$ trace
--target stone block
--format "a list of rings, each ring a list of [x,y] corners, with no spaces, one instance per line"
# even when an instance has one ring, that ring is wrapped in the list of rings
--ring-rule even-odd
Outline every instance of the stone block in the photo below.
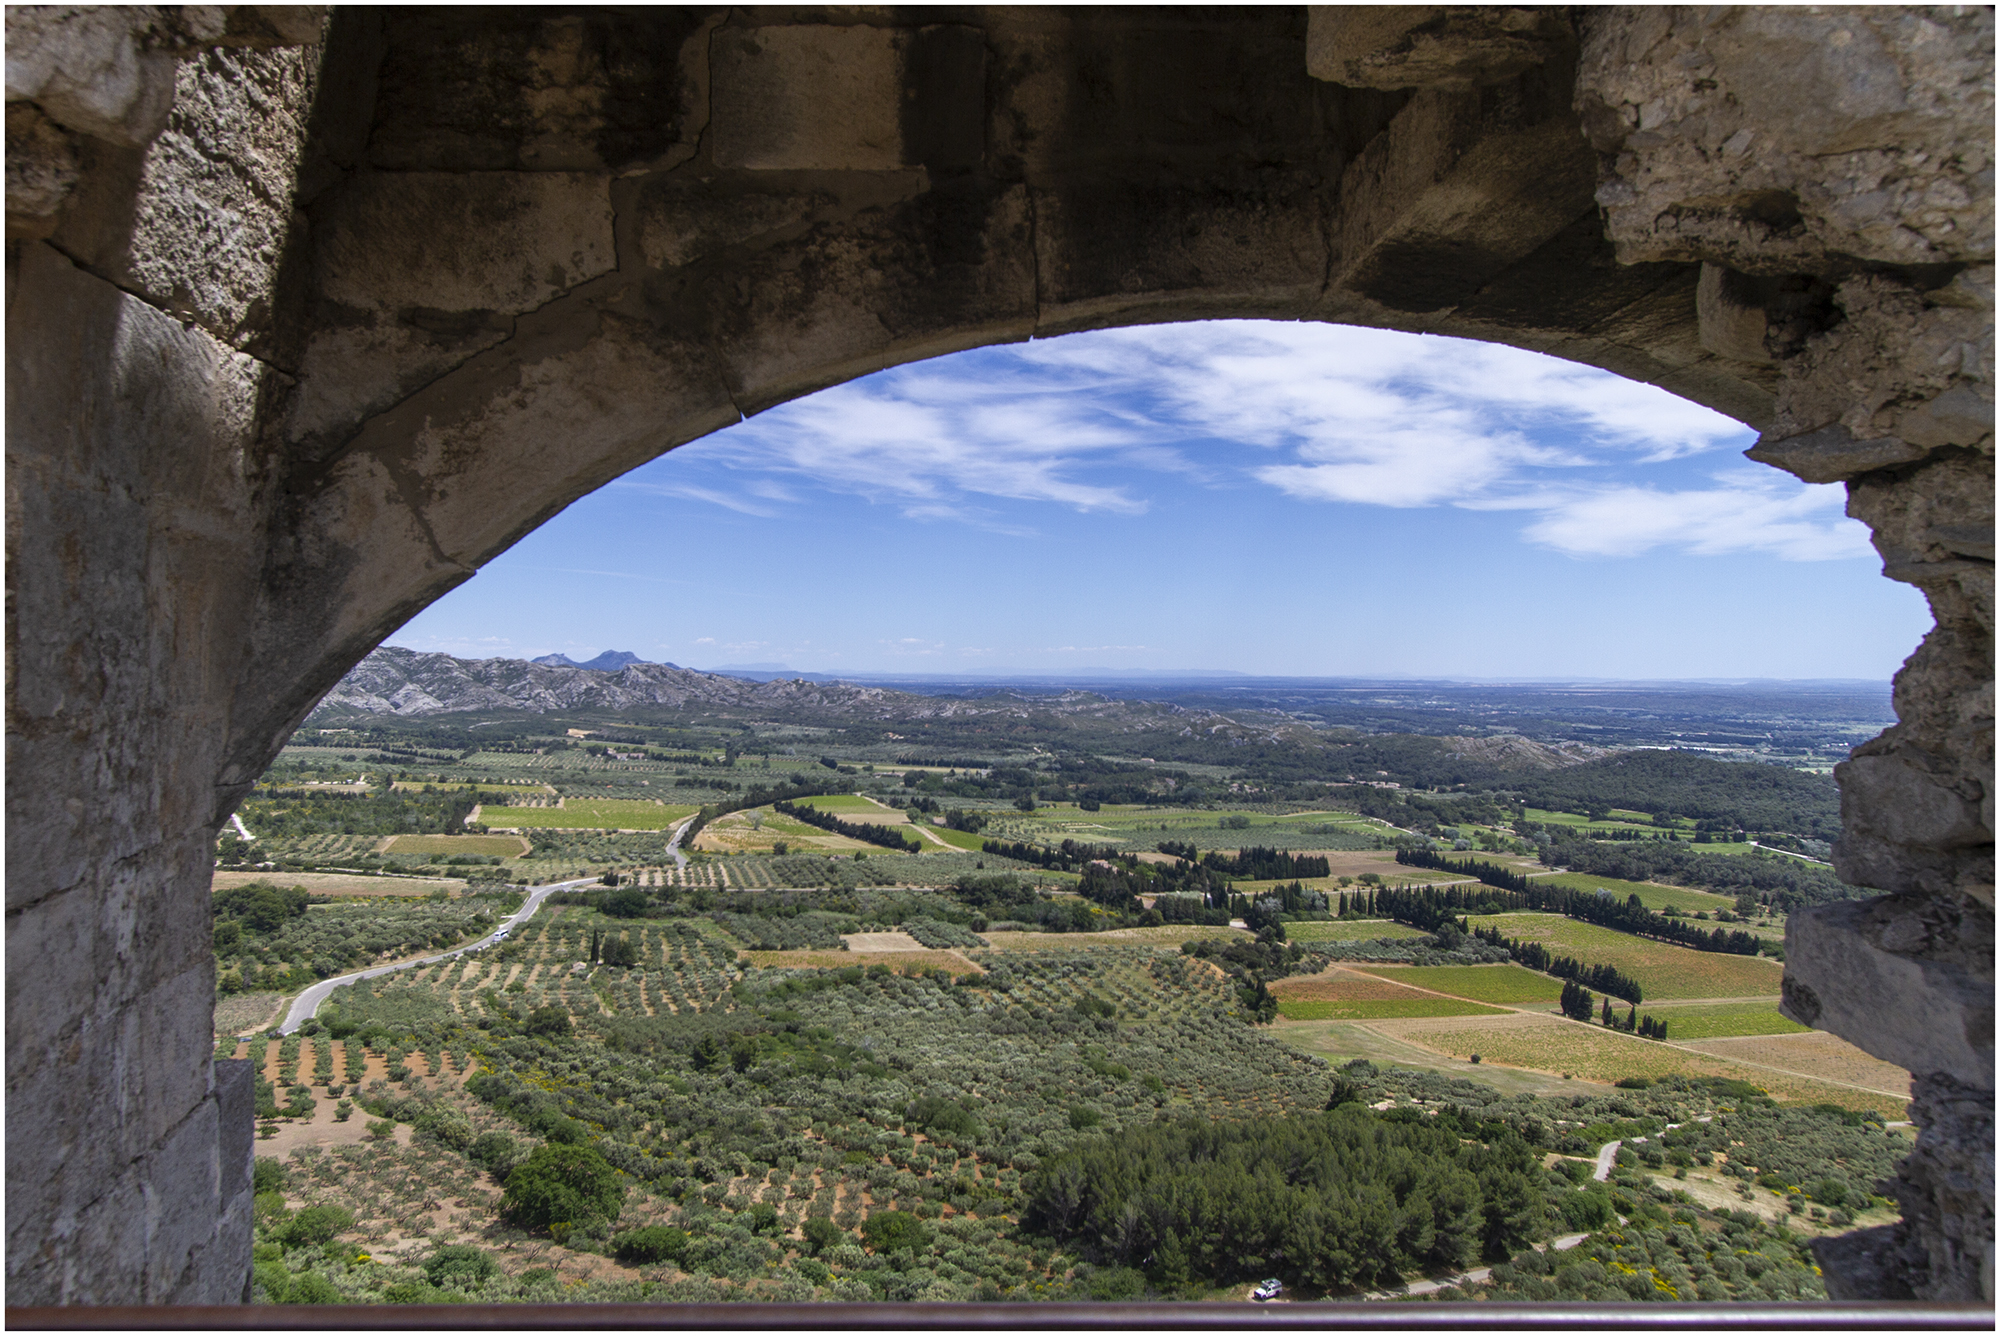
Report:
[[[1909,1278],[1921,1259],[1912,1255],[1899,1223],[1813,1239],[1809,1245],[1820,1266],[1828,1296],[1836,1300],[1910,1300],[1916,1297]]]
[[[1936,946],[1918,908],[1890,896],[1874,900],[1839,902],[1789,916],[1781,1011],[1796,1022],[1834,1033],[1872,1055],[1920,1075],[1943,1073],[1970,1084],[1991,1083],[1993,1071],[1993,979],[1990,963],[1982,974],[1964,963],[1923,954]]]
[[[211,1244],[224,1207],[220,1192],[219,1123],[215,1099],[203,1100],[144,1160],[144,1187],[147,1245],[142,1283],[148,1301],[159,1302],[183,1289],[184,1276]]]
[[[1607,161],[1598,197],[1622,259],[1715,260],[1744,272],[1795,273],[1820,270],[1844,255],[1892,265],[1992,261],[1993,196],[1985,177],[1993,163],[1992,11],[1969,9],[1662,6],[1657,8],[1609,7],[1579,11],[1583,42],[1576,97],[1593,146]]]
[[[778,239],[795,236],[816,214],[835,205],[835,197],[829,192],[746,193],[719,189],[688,189],[669,179],[647,185],[635,206],[640,254],[647,266],[658,268],[680,267],[746,247],[760,247]]]
[[[364,311],[525,312],[617,266],[608,178],[591,173],[496,173],[384,173],[359,176],[315,206],[315,227],[322,237],[316,259],[316,288],[329,300]]]
[[[59,124],[83,134],[124,146],[142,146],[163,128],[174,99],[175,56],[157,41],[160,15],[155,7],[10,5],[6,15],[6,95],[9,102],[31,100]]]
[[[218,1137],[220,1170],[219,1193],[225,1203],[233,1201],[251,1189],[255,1154],[255,1087],[256,1065],[251,1058],[219,1060],[214,1061],[214,1091],[218,1114]]]
[[[1325,250],[1322,207],[1304,183],[1290,200],[1214,187],[1142,185],[1110,180],[1080,180],[1036,195],[1034,236],[1041,302],[1037,336],[1143,321],[1258,315],[1270,318],[1298,318],[1314,311],[1324,292]]]
[[[670,169],[693,157],[708,119],[708,33],[728,10],[679,7],[553,11],[541,8],[412,6],[380,10],[382,57],[373,79],[374,113],[365,152],[373,166],[392,171],[625,171]]]
[[[1701,345],[1720,356],[1743,362],[1766,364],[1776,361],[1765,347],[1770,318],[1739,275],[1721,265],[1703,263],[1697,291],[1697,314]]]
[[[1397,312],[1438,312],[1475,298],[1484,286],[1590,213],[1596,165],[1557,89],[1538,72],[1507,88],[1460,92],[1426,91],[1415,94],[1382,134],[1346,167],[1333,220],[1335,284]]]
[[[703,316],[737,404],[747,413],[880,368],[984,343],[1023,338],[1035,327],[1034,222],[1027,188],[961,179],[845,220],[811,228],[795,240],[757,250],[734,265],[733,283],[708,282],[701,289]]]
[[[1928,450],[1889,436],[1857,441],[1844,424],[1834,423],[1817,430],[1777,440],[1763,438],[1744,454],[1748,458],[1783,470],[1809,483],[1821,484],[1843,481],[1874,471],[1911,463],[1924,458]]]
[[[754,170],[893,171],[912,166],[960,170],[980,163],[984,150],[985,92],[984,38],[977,28],[942,25],[905,29],[865,26],[790,25],[717,30],[712,44],[712,157],[718,167]]]
[[[31,103],[20,102],[7,104],[5,183],[8,239],[12,241],[37,240],[50,234],[56,227],[60,210],[68,199],[82,169],[73,136],[52,121]]]
[[[309,336],[298,370],[298,385],[287,415],[287,434],[295,442],[343,440],[361,421],[396,404],[422,386],[435,381],[511,335],[512,321],[500,313],[480,311],[455,316],[415,311],[406,318],[382,312],[364,323],[325,325]]]
[[[295,185],[306,146],[305,114],[317,79],[317,48],[202,52],[179,62],[173,113],[166,128],[143,149],[125,157],[96,152],[55,236],[65,252],[150,303],[240,348],[261,339],[266,354],[293,238]]]
[[[1548,7],[1310,5],[1306,66],[1313,77],[1352,87],[1464,89],[1507,81],[1574,46],[1574,36],[1563,14]]]

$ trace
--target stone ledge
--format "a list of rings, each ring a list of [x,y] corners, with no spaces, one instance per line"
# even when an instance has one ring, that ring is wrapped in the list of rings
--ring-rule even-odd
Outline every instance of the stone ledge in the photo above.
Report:
[[[1835,423],[1816,430],[1778,440],[1761,440],[1744,454],[1747,458],[1781,469],[1808,483],[1820,484],[1844,481],[1869,472],[1915,462],[1925,457],[1929,450],[1891,437],[1857,440],[1844,424]]]
[[[1945,962],[1891,949],[1906,942],[1909,950],[1928,943],[1928,932],[1911,907],[1888,896],[1872,900],[1840,902],[1790,916],[1786,931],[1782,1013],[1797,1022],[1838,1035],[1876,1057],[1921,1075],[1943,1073],[1972,1085],[1990,1084],[1994,1068],[1992,979]]]

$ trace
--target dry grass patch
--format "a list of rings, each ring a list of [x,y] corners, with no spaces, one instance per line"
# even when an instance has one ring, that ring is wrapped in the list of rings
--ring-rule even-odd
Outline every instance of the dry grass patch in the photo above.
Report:
[[[1813,1031],[1784,1035],[1767,1035],[1714,1039],[1687,1046],[1715,1056],[1776,1068],[1808,1078],[1840,1082],[1907,1097],[1912,1075],[1900,1067],[1882,1061],[1831,1034]]]
[[[1398,998],[1348,1001],[1284,998],[1278,1002],[1279,1013],[1287,1019],[1305,1021],[1363,1020],[1505,1015],[1505,1011],[1458,999],[1401,990]]]
[[[531,850],[532,844],[526,837],[517,835],[398,835],[387,838],[381,846],[383,852],[405,854],[468,854],[509,858],[524,856]]]
[[[917,939],[904,932],[845,933],[841,935],[850,952],[872,952],[895,953],[918,952],[927,949]]]
[[[217,1001],[214,1011],[214,1027],[217,1035],[251,1033],[267,1029],[281,1018],[283,1006],[287,999],[284,994],[260,992],[225,997]]]
[[[287,887],[298,886],[312,894],[334,897],[424,897],[443,891],[455,895],[465,892],[467,883],[458,879],[404,877],[274,871],[268,872],[227,871],[213,873],[212,890],[219,890],[260,882]]]
[[[1233,938],[1248,941],[1254,936],[1242,930],[1221,926],[1195,926],[1189,925],[1117,929],[1098,933],[1047,933],[1004,931],[988,931],[981,934],[994,948],[1005,951],[1071,950],[1116,947],[1151,946],[1163,949],[1177,949],[1183,941],[1210,938]]]
[[[1383,1029],[1408,1042],[1461,1058],[1480,1052],[1483,1063],[1528,1068],[1607,1083],[1631,1077],[1717,1076],[1746,1081],[1785,1103],[1828,1103],[1902,1117],[1908,1098],[1876,1089],[1857,1089],[1789,1071],[1776,1071],[1668,1043],[1658,1042],[1550,1016],[1516,1012],[1506,1020],[1485,1025],[1476,1020],[1440,1024],[1426,1021],[1378,1022]]]

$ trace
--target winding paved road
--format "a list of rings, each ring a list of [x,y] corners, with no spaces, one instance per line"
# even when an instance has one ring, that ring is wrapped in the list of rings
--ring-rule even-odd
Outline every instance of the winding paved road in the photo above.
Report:
[[[317,1010],[334,989],[365,979],[444,960],[494,944],[500,932],[509,931],[532,916],[548,896],[554,892],[597,883],[599,879],[592,877],[571,880],[534,888],[520,909],[501,923],[492,934],[456,948],[416,959],[371,968],[322,980],[305,990],[293,1001],[279,1029],[281,1034],[289,1035],[316,1014]]]
[[[302,992],[293,1002],[279,1028],[281,1034],[289,1035],[311,1018],[334,989],[365,979],[444,960],[493,944],[501,932],[509,931],[535,914],[547,896],[557,891],[598,883],[599,877],[585,877],[534,888],[523,905],[488,936],[441,953],[337,976],[320,981]],[[675,829],[667,850],[679,867],[686,867],[686,860],[678,846],[694,818],[690,817]]]

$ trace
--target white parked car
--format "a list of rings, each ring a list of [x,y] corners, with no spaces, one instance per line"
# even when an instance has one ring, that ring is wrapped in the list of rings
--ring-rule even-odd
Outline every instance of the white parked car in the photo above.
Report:
[[[1282,1284],[1276,1277],[1262,1281],[1251,1292],[1251,1298],[1259,1302],[1266,1302],[1275,1298],[1282,1292],[1283,1288]]]

